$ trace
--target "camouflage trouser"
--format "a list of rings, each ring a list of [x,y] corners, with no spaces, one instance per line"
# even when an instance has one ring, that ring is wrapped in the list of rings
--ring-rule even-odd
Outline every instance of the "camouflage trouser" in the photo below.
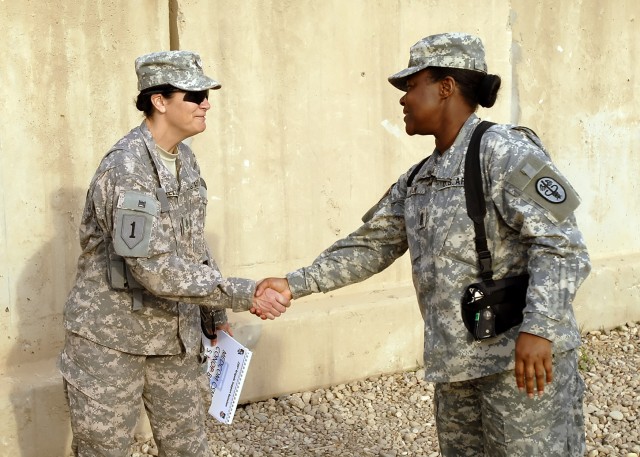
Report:
[[[206,434],[204,430],[205,419],[201,393],[198,380],[202,374],[195,356],[178,355],[172,356],[150,356],[132,355],[104,347],[74,334],[67,333],[60,366],[65,382],[71,418],[74,455],[78,457],[124,457],[129,455],[142,400],[146,409],[160,457],[201,457],[209,455]]]
[[[441,453],[445,457],[479,456],[496,457],[582,457],[586,449],[583,412],[584,383],[577,368],[577,350],[554,355],[553,371],[554,377],[552,384],[546,386],[542,397],[530,399],[523,393],[518,391],[513,371],[506,372],[468,381],[435,384],[435,404],[436,422]]]

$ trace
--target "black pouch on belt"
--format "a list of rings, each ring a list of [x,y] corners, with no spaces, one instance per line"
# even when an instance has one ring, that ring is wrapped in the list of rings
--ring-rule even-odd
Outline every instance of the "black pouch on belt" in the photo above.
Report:
[[[529,275],[525,274],[496,280],[483,281],[469,285],[464,292],[461,302],[461,307],[463,322],[468,331],[474,336],[475,340],[480,340],[496,336],[521,323],[523,319],[523,310],[525,306]]]

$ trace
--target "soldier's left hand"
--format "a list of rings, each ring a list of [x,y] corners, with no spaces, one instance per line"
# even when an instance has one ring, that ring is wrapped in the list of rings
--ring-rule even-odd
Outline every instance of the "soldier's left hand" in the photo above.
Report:
[[[529,333],[521,332],[516,340],[515,357],[515,374],[517,385],[520,391],[526,390],[527,395],[532,399],[534,395],[534,390],[540,396],[543,394],[545,385],[551,383],[553,379],[552,356],[552,342],[544,338]]]
[[[216,325],[216,331],[220,331],[220,330],[224,331],[231,336],[233,336],[233,333],[230,325],[227,321],[227,323]],[[211,339],[211,343],[212,345],[216,345],[217,340],[217,336],[215,339]]]

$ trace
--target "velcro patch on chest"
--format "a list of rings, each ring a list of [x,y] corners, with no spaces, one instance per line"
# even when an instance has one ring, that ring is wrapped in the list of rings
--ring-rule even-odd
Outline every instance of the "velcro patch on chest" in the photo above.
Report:
[[[536,156],[530,156],[525,158],[507,178],[507,182],[514,186],[549,213],[558,221],[564,221],[579,206],[580,200],[577,194],[565,178],[546,162]]]

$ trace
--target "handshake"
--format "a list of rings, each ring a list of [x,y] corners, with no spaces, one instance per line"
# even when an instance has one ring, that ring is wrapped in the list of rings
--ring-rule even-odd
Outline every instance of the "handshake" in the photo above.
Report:
[[[264,320],[268,319],[272,320],[284,313],[291,303],[292,295],[288,282],[286,278],[279,278],[271,277],[259,281],[253,299],[253,305],[249,311]]]

